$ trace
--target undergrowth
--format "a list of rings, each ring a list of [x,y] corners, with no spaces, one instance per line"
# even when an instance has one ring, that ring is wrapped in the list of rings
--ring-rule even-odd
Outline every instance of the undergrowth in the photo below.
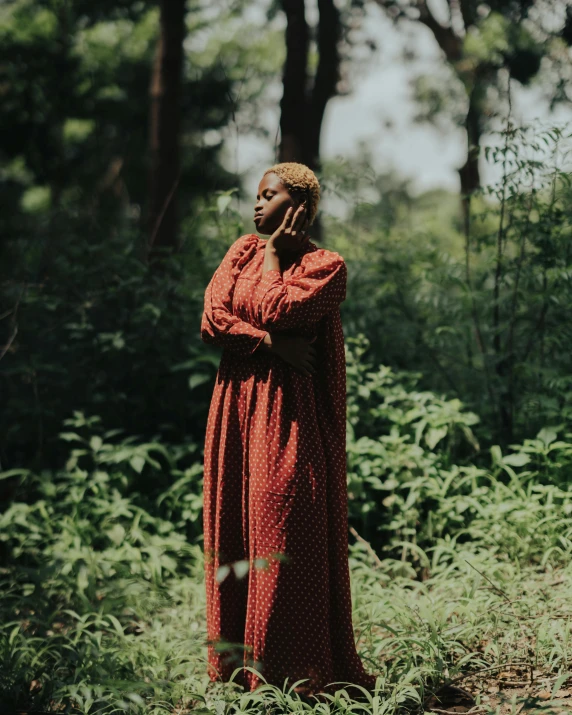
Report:
[[[348,481],[350,501],[350,559],[355,630],[359,652],[369,671],[377,675],[377,691],[353,701],[340,682],[338,693],[314,703],[299,700],[290,682],[280,688],[270,684],[248,694],[233,683],[209,683],[206,674],[206,626],[201,537],[202,475],[200,457],[193,443],[173,448],[106,430],[98,419],[77,413],[65,423],[61,439],[69,444],[67,459],[60,470],[13,470],[0,474],[2,483],[10,485],[11,502],[0,516],[0,662],[0,711],[41,710],[75,713],[272,713],[309,712],[389,715],[437,710],[433,697],[445,686],[464,685],[475,699],[473,713],[501,712],[497,693],[511,683],[522,683],[512,711],[516,715],[525,697],[561,697],[570,674],[572,605],[571,528],[572,496],[568,478],[572,441],[564,426],[550,427],[504,454],[497,447],[483,454],[471,429],[478,419],[459,404],[415,389],[415,377],[368,366],[361,352],[366,343],[350,341],[348,359]]]

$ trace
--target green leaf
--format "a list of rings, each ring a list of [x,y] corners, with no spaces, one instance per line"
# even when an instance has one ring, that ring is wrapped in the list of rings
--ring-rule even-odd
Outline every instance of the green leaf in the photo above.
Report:
[[[22,469],[12,469],[0,473],[0,480],[7,479],[16,476],[25,476],[31,473],[30,470]]]
[[[554,698],[557,692],[566,681],[572,677],[572,675],[570,672],[566,672],[558,677],[554,684],[551,695],[551,699],[555,699]]]
[[[520,452],[505,456],[503,459],[503,464],[512,466],[516,467],[520,467],[524,466],[530,462],[530,457],[525,453]]]
[[[137,473],[141,473],[145,465],[145,459],[139,455],[134,455],[129,461],[130,465]]]
[[[216,580],[219,584],[220,583],[227,577],[231,570],[229,566],[227,565],[221,565],[217,570],[216,576]]]
[[[113,543],[118,547],[124,540],[126,532],[124,527],[119,524],[115,524],[111,529],[107,531],[107,535]]]
[[[222,215],[226,210],[230,204],[232,200],[232,196],[227,194],[222,194],[217,199],[217,207],[219,215]]]
[[[63,432],[59,434],[59,438],[65,441],[76,441],[85,442],[84,438],[83,440],[78,434],[75,433]]]
[[[122,626],[118,619],[114,616],[112,614],[108,614],[107,617],[114,628],[118,635],[122,636],[124,635],[124,631]]]
[[[537,439],[541,440],[547,447],[549,445],[557,439],[557,432],[554,428],[550,427],[543,427],[537,435]]]
[[[127,696],[132,702],[140,706],[144,706],[146,705],[145,701],[139,694],[135,693],[128,693]]]
[[[257,557],[254,562],[254,567],[257,569],[267,570],[269,563],[267,559],[262,557]]]
[[[189,387],[191,390],[200,385],[206,383],[210,379],[210,375],[205,373],[193,373],[189,378]]]
[[[178,363],[170,367],[169,372],[173,372],[190,369],[196,366],[197,361],[198,362],[197,358],[193,358],[193,359]]]
[[[90,448],[95,452],[99,451],[103,443],[103,440],[98,436],[93,436],[90,440]]]
[[[77,578],[77,582],[78,590],[81,592],[85,591],[89,584],[89,579],[87,567],[84,565],[82,565],[79,570]]]
[[[447,435],[447,426],[437,428],[432,426],[425,435],[425,441],[429,448],[434,449],[439,442]]]
[[[233,563],[233,567],[236,577],[240,580],[247,574],[249,570],[249,560],[240,560]]]
[[[13,645],[15,639],[18,634],[19,634],[20,630],[20,624],[17,624],[11,631],[8,640],[9,645]]]
[[[490,449],[491,454],[493,461],[493,463],[498,465],[502,464],[503,459],[502,456],[502,452],[500,446],[496,445],[493,445]]]

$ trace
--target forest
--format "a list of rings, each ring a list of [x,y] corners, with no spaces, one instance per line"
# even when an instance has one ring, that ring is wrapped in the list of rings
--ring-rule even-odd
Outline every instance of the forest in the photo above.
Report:
[[[164,0],[4,0],[0,11],[0,713],[270,714],[295,713],[394,715],[431,713],[489,715],[572,712],[572,216],[572,121],[561,121],[572,104],[572,8],[566,0]],[[205,604],[202,543],[203,455],[206,422],[221,351],[200,341],[205,287],[235,239],[252,232],[253,181],[274,162],[299,161],[315,170],[324,197],[311,240],[342,255],[348,268],[348,295],[342,306],[347,372],[347,482],[353,617],[358,653],[377,680],[376,691],[355,702],[344,688],[315,706],[270,683],[249,694],[232,683],[209,683],[205,668]],[[372,139],[345,156],[324,152],[326,124],[353,95],[382,44],[400,37],[417,127],[436,127],[462,141],[454,188],[436,185],[421,191],[400,165],[377,161]],[[515,106],[525,91],[537,92],[547,110],[541,121],[519,122]],[[235,144],[248,136],[265,161],[237,164]],[[416,37],[438,57],[438,70],[418,72]],[[245,578],[249,563],[234,563],[236,578]],[[375,18],[383,22],[388,36],[374,36]]]

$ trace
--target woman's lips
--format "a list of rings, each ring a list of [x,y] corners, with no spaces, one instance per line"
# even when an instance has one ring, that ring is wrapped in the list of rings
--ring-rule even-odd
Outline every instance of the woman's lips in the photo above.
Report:
[[[255,223],[263,219],[261,214],[255,214],[254,219],[254,221]]]

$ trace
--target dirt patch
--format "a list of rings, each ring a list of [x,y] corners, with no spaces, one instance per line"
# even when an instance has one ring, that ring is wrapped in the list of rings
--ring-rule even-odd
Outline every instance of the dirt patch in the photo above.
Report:
[[[425,711],[437,713],[441,715],[467,714],[472,715],[514,715],[540,713],[544,715],[569,715],[572,711],[572,674],[564,676],[553,676],[534,669],[530,666],[516,666],[509,668],[505,668],[496,673],[485,672],[472,674],[460,680],[457,686],[448,686],[443,688],[425,702]]]

